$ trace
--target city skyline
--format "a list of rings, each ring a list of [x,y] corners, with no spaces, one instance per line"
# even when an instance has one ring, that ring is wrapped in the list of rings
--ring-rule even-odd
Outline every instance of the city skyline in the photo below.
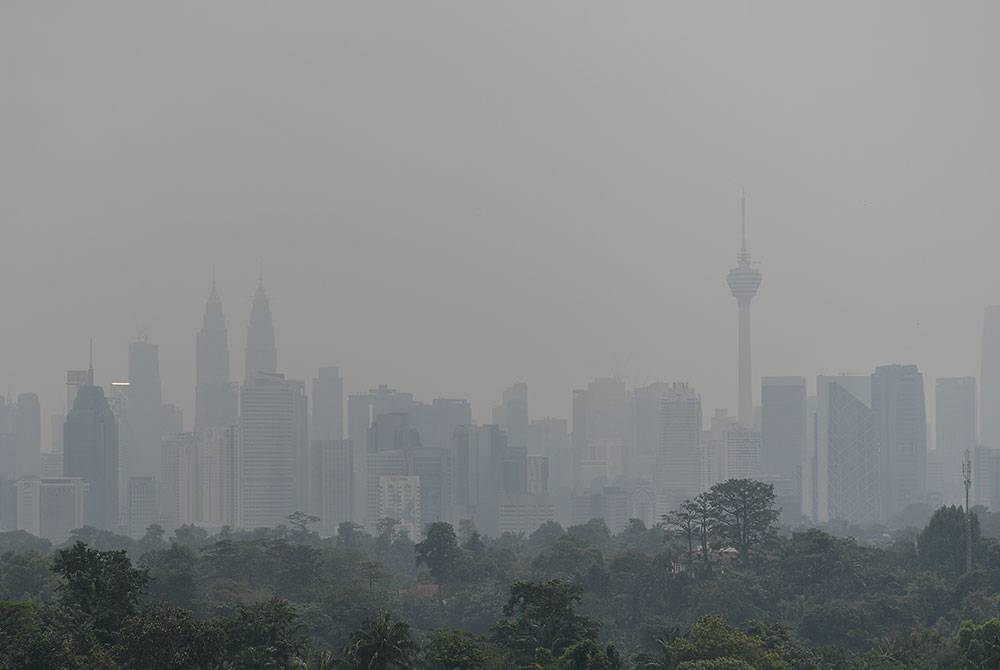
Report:
[[[934,6],[921,12],[893,11],[875,25],[868,3],[838,3],[811,15],[769,3],[754,7],[590,7],[587,12],[545,7],[527,25],[512,7],[439,6],[426,13],[407,7],[398,21],[386,7],[312,7],[285,14],[265,5],[241,8],[238,22],[212,7],[196,26],[169,3],[149,10],[6,5],[0,49],[15,67],[0,73],[10,99],[1,166],[5,232],[0,277],[12,315],[0,338],[5,390],[37,389],[45,415],[61,410],[63,372],[81,366],[80,340],[93,336],[102,375],[125,379],[125,347],[142,331],[159,346],[163,392],[192,416],[193,341],[213,264],[229,321],[232,379],[243,379],[244,331],[259,257],[264,256],[283,373],[307,380],[318,365],[339,365],[350,391],[385,383],[429,397],[469,396],[480,422],[512,380],[525,379],[540,414],[569,416],[568,390],[616,372],[634,387],[660,380],[690,380],[710,407],[736,408],[732,299],[723,282],[736,237],[735,204],[741,186],[753,195],[753,248],[768,282],[754,304],[754,375],[805,375],[863,370],[891,361],[918,363],[927,378],[977,375],[982,308],[997,301],[1000,272],[990,253],[1000,243],[993,183],[998,95],[990,67],[998,45],[982,31],[997,19],[997,7]],[[191,37],[182,55],[165,36],[182,28]],[[383,35],[388,48],[370,51],[358,35]],[[420,325],[401,339],[393,329],[400,318]],[[485,356],[480,345],[501,331],[505,339]],[[44,26],[45,41],[15,26]],[[504,25],[496,35],[479,33],[483,25]],[[118,21],[133,21],[133,31],[113,30]]]

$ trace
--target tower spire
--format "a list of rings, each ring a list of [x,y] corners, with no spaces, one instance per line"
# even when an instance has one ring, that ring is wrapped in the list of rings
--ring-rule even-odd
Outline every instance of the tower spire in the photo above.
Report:
[[[261,288],[263,285],[263,273],[264,265],[262,257],[258,257],[259,270],[258,277],[258,284]]]
[[[91,336],[89,344],[89,356],[88,379],[88,385],[94,385],[94,377],[93,354],[93,339]]]

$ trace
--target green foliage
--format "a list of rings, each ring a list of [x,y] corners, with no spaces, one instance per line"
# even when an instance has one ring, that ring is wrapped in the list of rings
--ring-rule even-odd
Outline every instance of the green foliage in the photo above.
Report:
[[[507,666],[507,662],[501,650],[483,637],[462,631],[435,631],[426,640],[422,646],[420,667],[425,670],[480,670],[492,668],[499,669]]]
[[[350,667],[360,670],[409,670],[415,667],[415,661],[417,646],[411,635],[409,625],[404,622],[394,620],[388,612],[381,610],[375,620],[366,622],[362,628],[353,635],[344,653]]]
[[[741,561],[746,561],[752,550],[756,550],[775,536],[775,525],[780,512],[774,506],[775,498],[772,485],[749,479],[731,479],[713,486],[706,496],[705,504],[714,519],[711,529],[718,533],[723,541],[738,550]]]
[[[547,650],[557,657],[561,656],[567,649],[581,641],[596,640],[599,626],[595,621],[577,614],[575,609],[581,598],[582,590],[579,586],[558,580],[551,580],[543,583],[525,582],[515,582],[510,589],[510,596],[504,610],[506,618],[497,623],[493,632],[493,641],[510,650],[516,661],[523,664],[529,663],[535,658],[537,649]]]
[[[945,570],[954,574],[964,571],[966,558],[966,518],[964,510],[957,506],[946,506],[935,511],[927,525],[917,538],[917,548],[920,562],[927,567]],[[969,519],[973,542],[977,542],[980,534],[978,518],[974,513]]]
[[[65,606],[77,609],[92,621],[98,637],[106,641],[119,629],[124,619],[133,613],[139,597],[149,580],[146,570],[133,568],[125,551],[101,551],[89,548],[80,541],[70,548],[58,551],[51,568],[65,580],[59,586],[59,601]]]
[[[428,526],[426,537],[423,541],[415,545],[416,557],[416,565],[427,565],[435,580],[442,582],[449,578],[454,572],[462,558],[462,551],[458,544],[458,541],[452,525],[444,522],[434,522]]]

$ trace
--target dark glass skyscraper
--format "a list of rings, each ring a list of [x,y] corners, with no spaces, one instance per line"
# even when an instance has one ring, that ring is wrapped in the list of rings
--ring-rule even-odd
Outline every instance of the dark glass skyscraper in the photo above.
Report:
[[[228,338],[222,305],[213,280],[211,291],[206,303],[202,327],[196,337],[196,376],[195,431],[199,432],[211,428],[220,428],[237,423],[237,394],[230,377]]]
[[[64,474],[68,477],[81,477],[89,484],[84,499],[84,519],[86,524],[102,529],[115,530],[118,525],[118,430],[116,420],[101,388],[93,384],[92,370],[89,384],[81,387],[77,393],[72,410],[68,414],[64,428]]]
[[[127,462],[129,476],[156,476],[160,469],[160,452],[162,433],[162,393],[159,369],[158,346],[142,338],[130,344],[128,360],[129,369],[128,410],[130,433],[128,441]]]

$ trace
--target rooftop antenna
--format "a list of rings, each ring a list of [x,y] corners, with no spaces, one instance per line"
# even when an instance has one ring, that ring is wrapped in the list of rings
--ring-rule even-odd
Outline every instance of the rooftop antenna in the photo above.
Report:
[[[261,287],[263,284],[263,271],[264,265],[262,256],[258,258],[259,267],[258,282]]]

